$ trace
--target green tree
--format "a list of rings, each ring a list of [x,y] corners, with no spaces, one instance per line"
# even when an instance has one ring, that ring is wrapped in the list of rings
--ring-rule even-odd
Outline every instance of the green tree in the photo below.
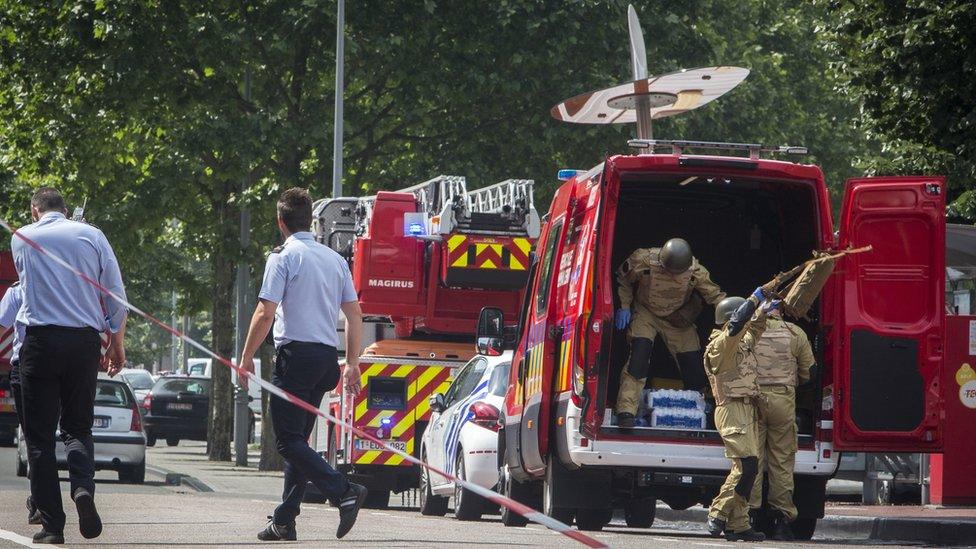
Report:
[[[836,60],[833,69],[839,74],[838,93],[860,98],[861,120],[870,137],[881,143],[880,150],[860,157],[860,165],[870,173],[889,174],[931,173],[948,175],[949,181],[949,214],[970,222],[976,221],[976,58],[976,4],[963,0],[910,0],[892,1],[870,0],[822,0],[818,3],[830,12],[824,27],[827,51]]]
[[[264,252],[276,242],[273,200],[279,189],[301,184],[320,197],[330,185],[335,21],[332,0],[185,1],[133,0],[78,0],[44,4],[0,0],[0,196],[6,215],[26,223],[23,205],[33,186],[55,182],[76,203],[88,198],[93,220],[104,229],[119,251],[134,301],[169,315],[167,297],[174,288],[181,294],[180,312],[211,311],[213,348],[226,357],[233,352],[232,306],[236,264],[242,257],[259,276]],[[358,195],[415,183],[443,172],[466,175],[474,187],[517,176],[536,179],[541,210],[554,189],[557,168],[593,166],[605,151],[624,152],[632,128],[564,126],[549,117],[549,107],[566,97],[629,79],[625,1],[586,0],[570,3],[525,0],[397,2],[362,0],[347,13],[346,193]],[[834,184],[851,170],[847,160],[863,145],[851,122],[852,98],[834,93],[825,53],[816,47],[817,12],[799,0],[704,1],[684,3],[650,0],[638,6],[648,40],[649,67],[657,73],[698,65],[740,64],[753,70],[750,80],[727,97],[695,113],[659,124],[659,136],[808,144]],[[215,368],[210,458],[228,459],[232,405],[228,370]],[[251,249],[240,250],[237,223],[242,206],[254,213]]]

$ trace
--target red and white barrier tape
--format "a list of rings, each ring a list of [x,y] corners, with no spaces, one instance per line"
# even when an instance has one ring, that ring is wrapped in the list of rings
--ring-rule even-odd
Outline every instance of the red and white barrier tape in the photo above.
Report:
[[[241,368],[175,328],[147,313],[86,275],[58,256],[48,251],[31,239],[12,229],[5,220],[0,219],[0,226],[46,257],[63,267],[127,308],[176,337],[184,341],[253,382],[272,394],[326,420],[349,430],[358,436],[381,446],[384,450],[395,453],[410,462],[449,479],[467,489],[530,520],[577,541],[589,547],[605,549],[608,545],[584,534],[559,521],[525,505],[489,489],[458,478],[390,445],[383,441],[343,420],[329,414]]]

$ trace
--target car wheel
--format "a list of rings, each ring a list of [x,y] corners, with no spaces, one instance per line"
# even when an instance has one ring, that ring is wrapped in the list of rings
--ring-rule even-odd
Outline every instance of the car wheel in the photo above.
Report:
[[[807,541],[812,539],[816,528],[817,520],[816,518],[804,517],[797,517],[790,525],[794,538],[798,541]]]
[[[557,506],[554,497],[554,464],[550,461],[550,465],[547,469],[546,477],[543,483],[543,513],[567,525],[572,525],[576,514],[576,508]]]
[[[118,470],[119,481],[121,482],[133,484],[144,484],[146,468],[145,462],[139,463],[141,464],[130,466],[123,466]]]
[[[609,523],[612,517],[612,509],[578,509],[576,515],[576,523],[579,530],[584,531],[601,531],[603,527]]]
[[[21,455],[17,455],[17,462],[16,475],[19,477],[26,477],[28,470],[28,465],[26,461],[21,459]]]
[[[513,479],[506,464],[501,468],[500,475],[500,482],[501,490],[503,495],[520,503],[527,504],[531,497],[531,488],[527,485],[522,484]],[[521,527],[527,525],[529,520],[506,507],[502,505],[501,514],[501,519],[503,524],[508,527]]]
[[[176,437],[167,437],[166,440],[167,446],[172,447],[178,446],[180,439]]]
[[[640,498],[629,501],[624,510],[626,525],[633,528],[650,528],[655,520],[656,512],[656,500],[652,498]]]
[[[467,521],[480,520],[483,512],[484,504],[484,498],[477,494],[469,490],[462,487],[460,483],[455,482],[454,507],[455,517],[460,520]],[[466,480],[465,463],[463,457],[463,449],[459,447],[455,467],[455,475],[462,480]]]
[[[150,434],[148,431],[146,434],[146,443],[147,447],[154,447],[157,441],[157,436],[154,434]]]
[[[370,489],[367,494],[363,507],[371,509],[387,509],[389,505],[390,494],[391,490]]]
[[[430,482],[430,472],[426,467],[421,467],[421,475],[419,493],[421,514],[427,516],[443,516],[447,513],[448,507],[448,498],[433,494]],[[426,463],[426,453],[424,452],[421,459]]]

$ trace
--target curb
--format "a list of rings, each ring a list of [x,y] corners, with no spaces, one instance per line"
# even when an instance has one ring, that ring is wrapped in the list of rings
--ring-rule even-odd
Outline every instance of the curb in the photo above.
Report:
[[[151,473],[164,479],[166,485],[173,486],[186,486],[198,492],[214,492],[215,490],[206,483],[195,477],[181,473],[171,471],[167,469],[156,466],[146,465],[146,471]]]
[[[963,519],[943,518],[875,517],[833,515],[827,515],[818,521],[816,532],[817,537],[830,539],[834,538],[885,541],[915,542],[939,545],[970,545],[976,538],[976,521]],[[684,510],[674,510],[664,505],[657,505],[656,519],[671,522],[705,523],[709,511],[703,507],[695,507]]]

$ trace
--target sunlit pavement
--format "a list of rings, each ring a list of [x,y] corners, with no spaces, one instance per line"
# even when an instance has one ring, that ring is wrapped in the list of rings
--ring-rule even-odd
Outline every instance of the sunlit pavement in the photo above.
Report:
[[[68,521],[65,531],[67,546],[139,547],[144,546],[231,546],[266,545],[255,538],[274,506],[278,493],[198,493],[186,487],[165,486],[159,477],[149,475],[145,485],[126,485],[118,483],[114,472],[100,472],[98,476],[97,503],[105,526],[103,535],[95,540],[84,540],[78,532],[73,507],[67,499],[67,482],[63,483]],[[326,505],[305,505],[297,523],[299,542],[289,546],[399,547],[518,546],[572,547],[574,542],[538,526],[507,528],[501,524],[497,515],[489,515],[482,522],[460,522],[449,516],[442,518],[423,517],[414,509],[396,508],[380,511],[364,510],[357,525],[343,541],[334,538],[338,512]],[[29,546],[30,537],[40,527],[27,525],[24,499],[27,493],[27,480],[15,476],[15,451],[11,448],[0,448],[0,547]],[[711,547],[736,545],[707,537],[696,523],[657,523],[654,528],[643,530],[629,529],[615,523],[603,532],[592,535],[613,547]],[[765,548],[787,545],[795,547],[851,544],[841,540],[819,540],[808,544],[764,543]]]

